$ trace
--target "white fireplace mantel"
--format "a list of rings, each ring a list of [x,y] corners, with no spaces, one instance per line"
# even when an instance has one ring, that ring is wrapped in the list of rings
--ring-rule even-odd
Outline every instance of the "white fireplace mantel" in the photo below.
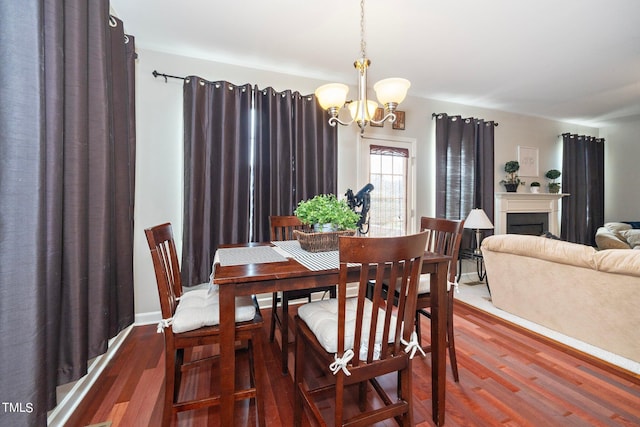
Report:
[[[562,197],[570,196],[566,193],[541,193],[507,192],[497,192],[495,195],[495,234],[507,234],[507,213],[535,213],[546,212],[549,216],[549,231],[556,235],[560,234],[559,220],[560,208],[560,201]]]

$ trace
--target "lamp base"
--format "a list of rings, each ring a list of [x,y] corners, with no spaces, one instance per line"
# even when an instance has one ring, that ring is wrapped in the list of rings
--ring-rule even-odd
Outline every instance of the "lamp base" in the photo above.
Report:
[[[476,255],[480,255],[481,254],[481,250],[480,248],[482,235],[480,229],[476,229],[475,231],[476,239],[476,249],[475,247],[474,252]]]

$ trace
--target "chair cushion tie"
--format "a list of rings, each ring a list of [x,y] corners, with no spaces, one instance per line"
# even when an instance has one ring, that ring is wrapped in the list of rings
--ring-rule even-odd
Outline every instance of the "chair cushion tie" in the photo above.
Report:
[[[341,369],[345,374],[345,375],[350,376],[351,374],[346,367],[348,363],[354,356],[354,351],[350,349],[344,353],[342,357],[338,357],[336,353],[334,356],[335,361],[328,366],[335,376]]]
[[[173,317],[169,318],[160,320],[157,326],[157,333],[162,333],[164,332],[164,328],[166,328],[172,325],[173,323]]]
[[[426,356],[425,352],[424,352],[419,343],[416,331],[415,330],[411,335],[410,341],[408,342],[401,338],[401,343],[406,346],[405,349],[405,353],[410,354],[410,359],[414,358],[416,351],[420,350],[421,355]]]
[[[452,288],[451,287],[455,288],[455,293],[459,293],[459,286],[457,281],[455,282],[448,281],[448,289]]]

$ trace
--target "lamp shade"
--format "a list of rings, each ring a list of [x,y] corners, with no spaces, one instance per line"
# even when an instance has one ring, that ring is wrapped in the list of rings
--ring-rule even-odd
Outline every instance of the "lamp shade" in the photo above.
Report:
[[[494,227],[490,220],[487,216],[483,209],[472,209],[466,219],[464,224],[464,228],[473,229],[493,229]]]
[[[378,81],[374,86],[374,88],[378,101],[384,105],[391,103],[400,104],[405,98],[408,90],[411,84],[408,80],[401,78],[389,78]]]
[[[326,110],[332,107],[341,108],[345,103],[349,88],[347,85],[338,83],[331,83],[319,87],[316,89],[315,94],[322,108]]]
[[[352,118],[357,121],[363,121],[361,116],[362,112],[360,108],[360,101],[354,101],[349,104],[348,107]],[[377,107],[378,109],[378,105],[375,101],[367,100],[367,110],[366,114],[369,115],[363,119],[369,121],[374,117]]]

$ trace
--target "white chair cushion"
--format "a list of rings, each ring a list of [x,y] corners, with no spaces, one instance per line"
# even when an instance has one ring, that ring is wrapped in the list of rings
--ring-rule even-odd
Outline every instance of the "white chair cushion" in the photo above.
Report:
[[[430,274],[422,274],[420,277],[418,287],[418,294],[423,294],[430,293]],[[451,286],[451,282],[447,282],[447,291],[449,291]],[[399,289],[400,285],[400,281],[399,279],[397,284],[396,289]]]
[[[195,290],[202,289],[206,289],[210,292],[217,292],[218,288],[217,289],[217,285],[213,285],[212,283],[206,282],[201,284],[188,287],[186,287],[186,286],[182,288],[183,293],[188,292]]]
[[[333,298],[305,304],[298,309],[298,315],[309,327],[325,350],[330,353],[337,353],[338,329],[338,299]],[[357,302],[357,298],[347,298],[346,303],[346,309],[345,350],[353,349],[354,343]],[[361,344],[359,355],[360,360],[366,360],[367,356],[369,326],[371,322],[373,303],[369,300],[365,300],[365,305]],[[378,325],[374,347],[374,361],[380,358],[382,335],[384,323],[384,311],[379,308]],[[391,320],[390,331],[394,330],[396,322],[395,315]],[[393,343],[393,335],[388,341]]]
[[[197,329],[206,326],[218,325],[220,320],[220,316],[218,292],[211,292],[208,288],[192,290],[184,293],[180,299],[174,315],[172,324],[174,333],[179,333]],[[252,320],[255,317],[256,309],[251,296],[236,297],[236,302],[235,321],[240,322]]]

